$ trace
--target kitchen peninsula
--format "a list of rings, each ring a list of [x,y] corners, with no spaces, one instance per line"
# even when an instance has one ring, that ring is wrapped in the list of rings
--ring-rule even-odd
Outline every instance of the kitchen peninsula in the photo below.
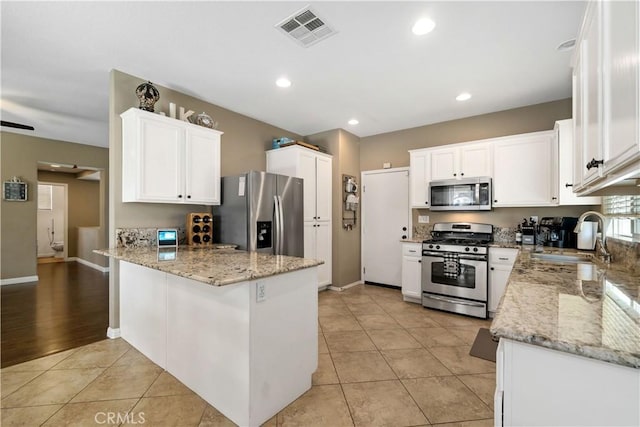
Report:
[[[616,264],[605,265],[592,258],[570,262],[552,261],[555,251],[546,260],[538,254],[522,249],[517,258],[506,289],[491,327],[491,333],[500,339],[497,355],[495,406],[495,425],[640,425],[640,276],[637,270],[629,271],[624,267]],[[580,256],[576,251],[565,251],[565,255]]]
[[[122,338],[186,385],[238,425],[261,425],[311,387],[311,377],[317,366],[317,266],[321,261],[293,257],[215,248],[180,248],[167,256],[153,247],[108,249],[95,252],[120,260],[120,328]]]

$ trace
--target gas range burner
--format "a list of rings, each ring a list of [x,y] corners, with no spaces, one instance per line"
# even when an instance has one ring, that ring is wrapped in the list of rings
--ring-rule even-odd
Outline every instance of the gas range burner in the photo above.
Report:
[[[432,238],[423,241],[423,250],[427,250],[437,252],[450,252],[463,253],[486,254],[488,244],[492,242],[493,232],[493,226],[488,224],[466,223],[435,223],[432,233]]]
[[[433,239],[424,240],[423,243],[443,244],[452,245],[460,245],[465,246],[469,245],[476,246],[487,246],[492,241],[491,239],[473,238],[461,238],[457,239],[445,238],[431,238]]]

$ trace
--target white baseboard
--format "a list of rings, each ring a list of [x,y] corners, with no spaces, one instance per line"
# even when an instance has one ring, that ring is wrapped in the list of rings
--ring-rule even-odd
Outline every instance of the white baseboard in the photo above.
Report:
[[[338,291],[343,291],[363,283],[364,282],[358,281],[354,282],[353,282],[342,287],[338,287],[330,286],[328,288],[329,290]]]
[[[1,279],[0,282],[0,286],[17,284],[30,282],[34,282],[39,280],[37,275],[33,275],[35,276],[28,276],[12,278],[5,279]]]
[[[107,337],[111,339],[119,338],[121,336],[120,333],[120,328],[114,328],[108,327],[107,332]]]
[[[109,271],[109,267],[104,267],[77,257],[70,257],[65,260],[68,261],[75,261],[79,263],[87,266],[102,272],[104,273],[108,273]]]

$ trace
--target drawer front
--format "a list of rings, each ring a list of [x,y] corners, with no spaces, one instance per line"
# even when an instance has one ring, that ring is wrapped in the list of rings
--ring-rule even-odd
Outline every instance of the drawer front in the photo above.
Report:
[[[516,259],[518,253],[518,249],[500,248],[489,248],[489,264],[500,264],[513,265]]]
[[[418,243],[404,243],[402,246],[403,254],[404,256],[421,257],[422,244]]]

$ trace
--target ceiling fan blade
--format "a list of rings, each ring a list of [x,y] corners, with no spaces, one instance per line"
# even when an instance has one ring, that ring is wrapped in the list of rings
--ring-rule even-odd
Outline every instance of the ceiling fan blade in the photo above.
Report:
[[[33,131],[35,127],[31,126],[17,123],[6,121],[0,121],[0,125],[6,127],[10,127],[20,129],[29,130]]]

